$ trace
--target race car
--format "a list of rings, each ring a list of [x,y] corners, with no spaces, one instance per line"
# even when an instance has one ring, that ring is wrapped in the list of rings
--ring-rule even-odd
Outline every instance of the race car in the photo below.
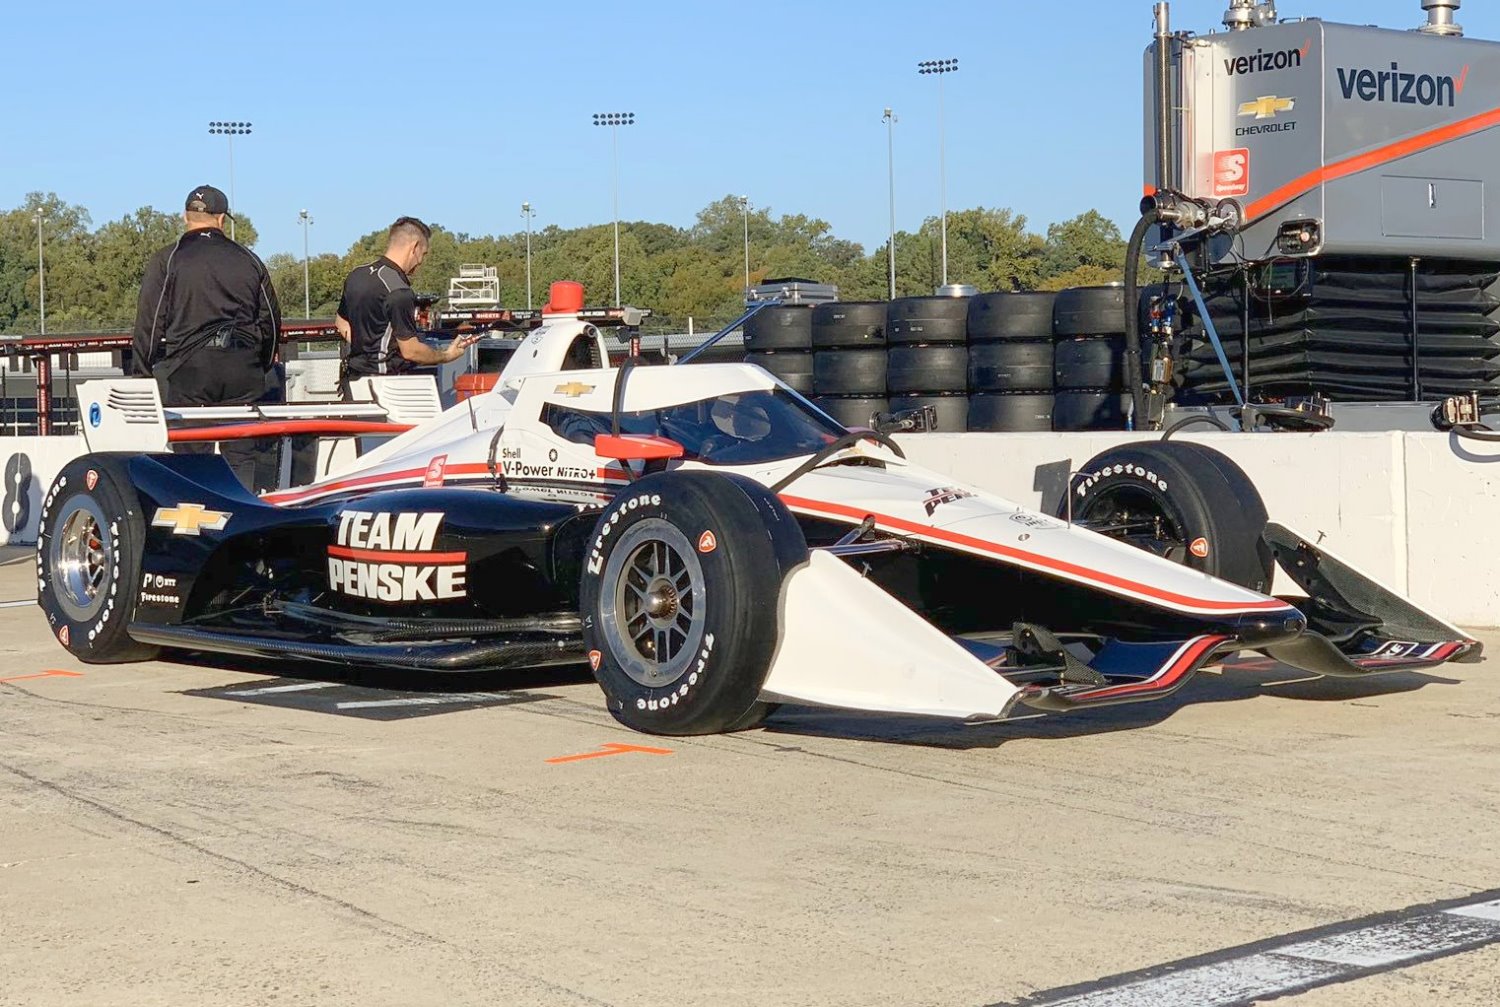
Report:
[[[576,314],[555,314],[526,339],[493,387],[390,439],[312,485],[252,496],[217,456],[98,451],[71,461],[44,496],[37,553],[38,600],[59,642],[83,662],[141,661],[168,649],[443,672],[486,671],[587,662],[619,722],[646,733],[684,735],[748,729],[782,702],[982,721],[1003,720],[1021,706],[1061,711],[1170,696],[1205,666],[1247,649],[1318,675],[1351,676],[1479,659],[1480,644],[1291,531],[1270,522],[1250,480],[1224,455],[1194,442],[1124,444],[1083,466],[1057,514],[1043,514],[911,464],[887,433],[846,429],[764,370],[748,364],[611,365],[599,329]],[[92,427],[145,421],[155,386],[119,382],[80,394]],[[1277,563],[1307,597],[1282,599],[1268,594]]]

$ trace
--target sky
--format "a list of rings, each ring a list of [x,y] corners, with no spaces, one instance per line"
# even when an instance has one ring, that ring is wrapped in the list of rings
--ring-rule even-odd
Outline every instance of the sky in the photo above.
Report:
[[[940,7],[909,0],[763,0],[753,5],[653,0],[643,3],[388,2],[70,3],[62,7],[10,0],[0,81],[5,100],[0,156],[0,208],[19,205],[30,191],[52,192],[89,210],[96,226],[147,204],[176,213],[189,189],[204,182],[231,191],[227,140],[208,133],[209,120],[249,120],[253,133],[235,142],[233,200],[260,230],[260,254],[303,251],[299,209],[311,212],[310,251],[342,253],[356,238],[408,213],[470,235],[518,233],[523,200],[535,206],[534,227],[572,227],[612,220],[610,130],[592,126],[592,112],[635,112],[636,124],[619,130],[620,217],[688,226],[699,209],[727,194],[747,195],[754,207],[824,218],[838,235],[872,248],[884,242],[889,218],[885,106],[894,108],[896,224],[909,232],[940,211],[939,80],[916,72],[919,60],[958,58],[958,72],[942,78],[948,208],[1011,207],[1036,230],[1094,208],[1127,226],[1133,220],[1142,180],[1143,55],[1153,30],[1151,0],[949,0]],[[1279,14],[1410,29],[1423,20],[1419,0],[1280,0]],[[1202,33],[1218,28],[1228,0],[1176,0],[1173,27]],[[1457,15],[1471,37],[1500,38],[1500,9],[1471,0]]]

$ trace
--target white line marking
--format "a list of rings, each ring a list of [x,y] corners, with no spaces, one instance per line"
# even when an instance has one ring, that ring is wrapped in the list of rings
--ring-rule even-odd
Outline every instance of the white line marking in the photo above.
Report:
[[[34,600],[20,600],[0,602],[0,609],[5,609],[27,607],[34,606],[38,603]]]
[[[1495,921],[1500,922],[1500,899],[1495,901],[1480,903],[1467,906],[1463,906],[1447,910],[1449,914]]]
[[[1055,1001],[1044,1001],[1050,1007],[1209,1007],[1213,1005],[1236,1004],[1282,989],[1292,989],[1333,978],[1345,970],[1335,965],[1301,959],[1285,958],[1270,954],[1258,954],[1203,966]]]
[[[348,710],[399,707],[406,706],[429,706],[491,701],[512,698],[508,693],[472,693],[470,694],[451,694],[384,700],[344,702],[336,703],[336,709]]]
[[[1497,926],[1489,920],[1469,918],[1447,913],[1434,913],[1330,936],[1277,949],[1277,954],[1363,968],[1388,966],[1469,944],[1472,940],[1497,937]]]
[[[1025,999],[1027,1007],[1233,1007],[1395,968],[1417,960],[1427,960],[1500,942],[1500,899],[1436,910],[1416,911],[1402,918],[1361,926],[1300,941],[1292,934],[1284,944],[1262,944],[1237,954],[1229,948],[1221,960],[1190,964],[1203,958],[1159,966],[1141,978],[1121,977],[1114,986],[1103,986],[1053,998]]]
[[[225,694],[232,698],[268,695],[323,689],[337,687],[343,683],[317,682],[306,682],[302,683],[259,688],[229,692]]]

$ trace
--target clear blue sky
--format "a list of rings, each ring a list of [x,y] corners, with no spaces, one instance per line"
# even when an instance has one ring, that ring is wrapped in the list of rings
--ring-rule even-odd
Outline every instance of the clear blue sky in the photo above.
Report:
[[[250,119],[255,133],[235,144],[235,199],[260,229],[260,254],[302,250],[298,209],[312,211],[312,251],[343,251],[354,238],[406,212],[473,234],[519,232],[523,199],[537,207],[536,225],[574,226],[611,220],[609,135],[589,124],[593,111],[635,111],[638,123],[620,132],[621,216],[686,226],[700,207],[728,193],[748,194],[757,206],[825,218],[839,235],[873,247],[885,239],[887,215],[885,105],[896,108],[897,226],[910,231],[938,209],[937,83],[916,73],[917,60],[957,56],[961,70],[946,79],[948,207],[1010,206],[1039,229],[1093,207],[1122,222],[1132,219],[1141,184],[1142,54],[1151,33],[1151,0],[950,0],[942,4],[880,0],[738,4],[649,0],[643,3],[324,2],[47,4],[14,0],[5,12],[5,135],[0,150],[0,206],[17,206],[28,191],[43,190],[89,208],[96,225],[147,204],[175,212],[189,187],[207,181],[229,191],[226,140],[206,133],[209,119]],[[1419,0],[1282,0],[1280,14],[1408,28],[1422,21]],[[1218,26],[1227,0],[1178,0],[1173,6],[1175,27],[1205,32]],[[1473,0],[1458,15],[1471,36],[1500,39],[1500,10]]]

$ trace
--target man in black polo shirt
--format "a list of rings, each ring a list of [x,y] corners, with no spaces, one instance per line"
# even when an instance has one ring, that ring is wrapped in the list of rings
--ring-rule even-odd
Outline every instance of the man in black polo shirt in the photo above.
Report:
[[[266,268],[256,255],[224,234],[223,223],[230,210],[224,192],[206,184],[188,193],[183,216],[187,231],[174,243],[156,252],[148,263],[142,283],[133,335],[132,373],[157,379],[164,405],[210,405],[252,403],[266,395],[275,373],[273,367],[281,321],[280,309]],[[220,451],[244,484],[258,490],[273,488],[276,480],[275,441],[224,441]],[[213,452],[212,444],[178,446],[181,452]]]
[[[346,279],[336,321],[341,331],[348,329],[347,359],[339,383],[344,400],[350,399],[349,383],[364,377],[405,373],[419,366],[434,365],[457,360],[476,337],[455,338],[445,350],[438,350],[421,341],[416,322],[416,301],[409,280],[427,254],[432,230],[417,218],[403,216],[390,226],[386,252],[374,262],[356,268]]]

